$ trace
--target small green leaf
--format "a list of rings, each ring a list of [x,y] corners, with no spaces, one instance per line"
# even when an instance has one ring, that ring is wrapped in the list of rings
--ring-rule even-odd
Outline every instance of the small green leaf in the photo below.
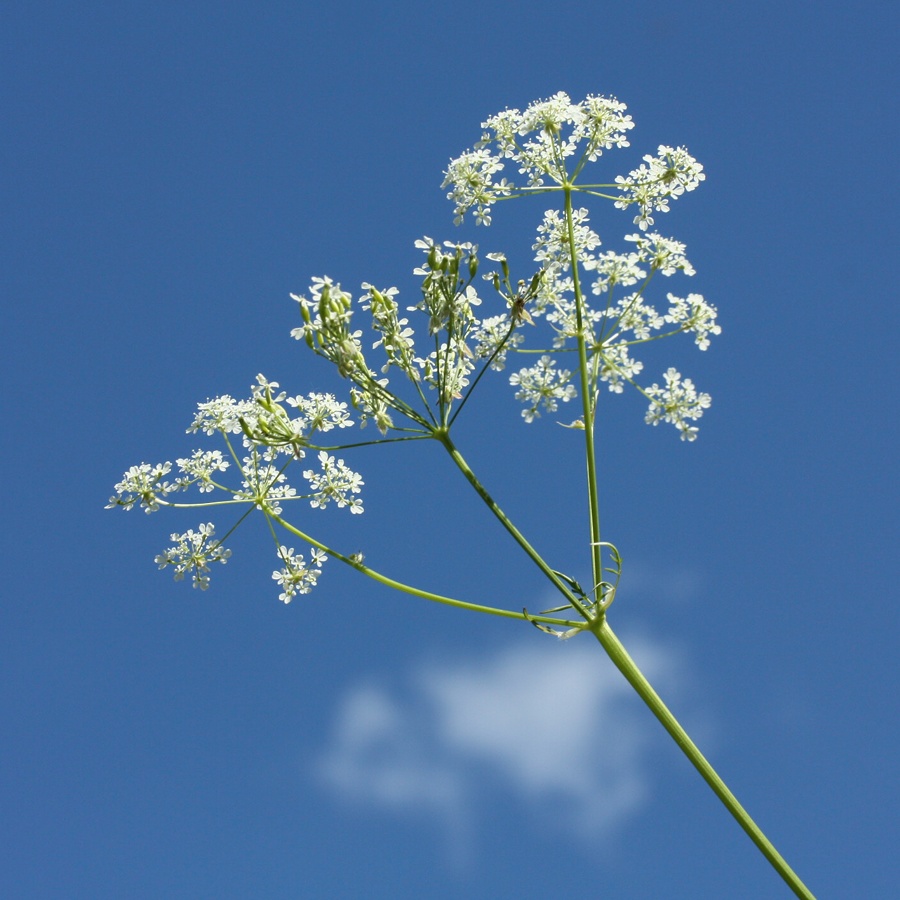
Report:
[[[583,598],[586,596],[584,591],[580,584],[573,578],[557,570],[551,570],[556,575],[566,582],[579,596]]]

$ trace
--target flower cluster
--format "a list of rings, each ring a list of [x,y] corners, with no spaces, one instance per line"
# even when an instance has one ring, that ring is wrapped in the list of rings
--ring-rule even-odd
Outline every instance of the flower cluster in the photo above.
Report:
[[[613,98],[590,95],[580,103],[573,103],[567,94],[560,92],[549,99],[532,103],[523,111],[509,109],[488,119],[482,124],[483,134],[475,148],[450,161],[442,186],[450,188],[448,195],[455,205],[456,222],[461,224],[467,211],[474,208],[476,224],[490,225],[491,207],[499,200],[544,187],[547,182],[577,188],[576,179],[586,163],[597,161],[604,150],[630,146],[626,133],[635,126],[630,116],[625,114],[626,106]],[[668,210],[670,201],[695,188],[704,180],[703,166],[682,147],[674,148],[660,144],[656,156],[644,155],[642,164],[626,176],[620,175],[609,185],[589,186],[616,188],[615,205],[623,210],[636,203],[639,211],[634,221],[642,231],[654,223],[651,212]],[[495,182],[495,176],[504,170],[507,158],[518,165],[518,172],[526,178],[526,185],[518,185],[504,177]]]
[[[311,469],[304,471],[303,475],[309,483],[314,492],[310,500],[310,505],[314,508],[325,508],[329,501],[334,501],[338,508],[349,507],[351,513],[358,514],[364,512],[361,499],[350,496],[360,493],[363,482],[360,475],[347,467],[342,459],[338,460],[321,450],[318,455],[322,473],[318,473]]]
[[[284,564],[281,569],[273,572],[272,577],[282,589],[279,599],[287,605],[297,594],[308,594],[317,583],[318,578],[321,574],[321,566],[327,559],[327,555],[322,551],[315,548],[311,550],[309,566],[307,565],[302,554],[295,554],[293,549],[279,546],[279,555]]]
[[[243,459],[241,470],[244,477],[239,488],[234,495],[236,499],[250,501],[260,509],[264,509],[276,515],[280,515],[282,511],[281,501],[297,498],[297,491],[287,481],[283,471],[270,463],[263,462],[258,453],[253,453]]]
[[[353,514],[363,513],[361,476],[322,450],[317,456],[321,472],[311,468],[302,472],[312,492],[302,494],[287,481],[286,469],[304,454],[316,434],[353,426],[346,404],[327,393],[312,393],[290,397],[260,374],[248,400],[236,400],[227,394],[199,404],[188,433],[220,434],[232,459],[228,461],[221,450],[194,450],[190,456],[176,460],[179,475],[170,481],[165,477],[173,471],[172,463],[141,464],[126,471],[107,507],[120,507],[127,510],[138,504],[149,513],[164,507],[187,508],[231,504],[255,506],[271,519],[282,514],[284,502],[307,498],[313,508],[325,508],[332,500],[338,508],[348,507]],[[211,562],[224,563],[232,553],[212,538],[215,532],[212,522],[181,534],[172,534],[174,545],[155,558],[160,567],[174,566],[176,581],[193,571],[193,586],[207,589]],[[280,547],[279,554],[284,566],[275,576],[284,590],[280,598],[286,602],[297,593],[307,593],[314,586],[326,554],[315,549],[310,567],[304,566],[302,557]],[[171,495],[194,486],[204,495],[220,489],[229,499],[174,503]],[[240,474],[240,486],[231,488],[215,480],[232,465],[232,460]],[[239,461],[231,435],[240,434],[246,453]]]
[[[533,246],[536,260],[552,271],[567,271],[571,266],[571,256],[573,246],[577,260],[587,260],[592,258],[591,254],[601,243],[599,235],[587,226],[589,210],[582,208],[572,211],[572,236],[570,240],[568,222],[560,211],[552,209],[546,211],[542,222],[537,229],[538,238]]]
[[[363,380],[371,374],[366,364],[360,339],[362,330],[351,331],[352,307],[352,297],[326,277],[313,279],[310,299],[292,295],[299,305],[304,324],[291,333],[296,339],[305,339],[308,345],[335,364],[341,376],[355,380]]]
[[[395,426],[393,415],[398,412],[427,431],[427,420],[393,393],[387,373],[398,368],[417,389],[423,384],[434,391],[443,410],[465,395],[480,361],[498,371],[505,367],[509,354],[524,349],[525,336],[519,326],[543,318],[550,327],[554,352],[571,350],[580,337],[585,341],[590,364],[591,394],[600,381],[617,394],[629,383],[643,390],[635,381],[644,364],[631,356],[634,345],[689,331],[702,351],[709,346],[710,336],[721,334],[716,308],[695,292],[682,299],[669,292],[667,312],[660,312],[644,296],[653,276],[694,275],[684,244],[654,232],[625,235],[633,247],[624,253],[601,249],[601,238],[590,227],[587,208],[572,210],[571,236],[565,218],[556,210],[547,210],[537,233],[534,257],[540,268],[529,284],[512,288],[507,260],[500,254],[488,255],[502,269],[485,275],[506,307],[503,313],[478,318],[483,302],[471,281],[480,267],[476,248],[468,243],[436,242],[427,237],[415,242],[426,258],[413,272],[422,278],[421,299],[405,312],[425,314],[434,350],[420,355],[409,319],[401,313],[396,288],[381,290],[364,283],[365,294],[356,302],[328,278],[314,279],[309,300],[293,295],[303,310],[304,324],[292,333],[335,364],[351,382],[350,397],[363,423],[371,418],[383,435]],[[297,449],[305,445],[305,429],[340,427],[350,424],[345,404],[338,404],[332,394],[286,399],[271,386],[257,388],[256,428],[264,432],[268,448]],[[547,356],[510,376],[516,398],[526,404],[521,415],[528,422],[576,396],[576,389]],[[375,339],[371,349],[382,349],[386,361],[376,373],[365,359],[362,331],[351,324],[355,308],[370,312]],[[578,268],[593,276],[591,287],[599,302],[591,305],[586,295],[576,298],[572,267],[573,255]],[[215,409],[222,428],[248,419],[246,412]],[[293,405],[306,415],[289,420],[280,401]],[[208,409],[203,411],[202,425],[212,417]]]
[[[679,298],[670,293],[666,296],[671,305],[668,314],[664,317],[666,322],[677,324],[684,330],[690,331],[695,334],[695,343],[700,350],[706,350],[709,345],[709,335],[721,335],[722,328],[716,323],[717,311],[714,306],[706,302],[701,295],[690,293],[686,299]]]
[[[663,314],[644,298],[651,279],[658,273],[667,278],[679,273],[690,276],[695,274],[682,243],[653,232],[625,236],[634,248],[624,253],[600,249],[600,237],[590,228],[587,209],[573,209],[571,236],[557,210],[547,210],[534,242],[535,259],[545,267],[540,294],[531,314],[533,319],[543,317],[552,329],[554,350],[565,351],[582,337],[590,364],[588,388],[593,395],[598,382],[605,382],[610,392],[621,393],[629,382],[649,398],[651,394],[634,381],[645,366],[631,355],[635,345],[684,332],[693,333],[698,349],[708,349],[710,336],[721,334],[716,308],[695,292],[682,299],[668,293],[669,309]],[[571,272],[573,257],[580,269],[593,274],[592,292],[601,302],[592,305],[584,293],[578,301]],[[526,421],[534,420],[534,400],[520,389],[515,396],[531,404],[523,414]],[[704,406],[694,406],[693,419],[701,416]],[[530,380],[546,367],[527,370]],[[521,380],[517,377],[510,381],[517,388]],[[675,418],[664,418],[680,428]]]
[[[625,240],[634,243],[638,261],[648,265],[652,271],[659,271],[666,276],[670,276],[680,271],[689,276],[696,274],[694,268],[686,258],[685,253],[686,248],[684,244],[671,238],[666,238],[656,233],[648,234],[631,234],[625,236]]]
[[[634,380],[644,366],[630,356],[633,345],[684,332],[692,332],[699,349],[708,348],[710,336],[720,334],[716,309],[695,292],[683,300],[669,294],[669,311],[657,311],[644,294],[654,275],[695,274],[682,243],[651,230],[656,212],[667,212],[673,200],[697,188],[705,178],[702,165],[683,147],[659,145],[656,154],[646,154],[638,168],[600,184],[582,182],[583,167],[598,160],[605,150],[630,146],[626,135],[635,126],[624,105],[614,98],[593,95],[576,104],[563,92],[552,97],[531,104],[523,111],[511,108],[482,122],[482,135],[475,148],[450,161],[443,184],[453,202],[458,224],[473,209],[477,224],[490,224],[492,207],[500,200],[553,191],[578,192],[611,200],[620,210],[636,206],[638,233],[624,236],[634,246],[626,252],[602,249],[600,236],[590,227],[587,208],[548,209],[545,213],[534,245],[535,259],[542,267],[542,278],[528,313],[530,322],[542,315],[552,330],[553,352],[571,350],[574,343],[584,342],[590,363],[586,388],[593,395],[600,380],[616,393],[628,382],[643,391]],[[502,336],[503,321],[477,326],[479,354],[496,353],[496,369],[504,366],[506,353],[520,348],[521,334]],[[530,422],[537,415],[533,388],[522,388],[522,378],[527,385],[543,384],[550,367],[537,364],[510,379],[527,406],[523,417]],[[592,305],[580,287],[581,275],[587,273],[591,291],[601,301]],[[547,396],[553,400],[562,388],[555,380]],[[506,173],[507,161],[517,166],[519,177]]]
[[[238,401],[226,394],[198,404],[198,410],[191,424],[187,429],[188,433],[196,433],[201,432],[209,436],[219,433],[232,434],[241,433],[241,419],[246,418],[254,418],[257,412],[257,407],[252,399]]]
[[[148,514],[160,509],[160,499],[167,494],[180,489],[180,484],[163,481],[164,476],[171,472],[171,461],[160,464],[152,465],[145,463],[131,467],[124,473],[121,481],[115,485],[116,494],[110,498],[109,502],[105,508],[121,507],[129,511],[139,500],[140,505]]]
[[[369,292],[360,305],[371,312],[373,330],[381,336],[372,344],[373,349],[383,346],[387,359],[381,370],[383,374],[387,373],[391,366],[395,366],[412,378],[416,378],[414,339],[414,332],[406,318],[400,318],[398,314],[399,307],[394,298],[399,291],[395,288],[380,291],[368,283],[363,283],[362,287]]]
[[[456,224],[461,224],[466,211],[474,206],[476,224],[487,225],[491,224],[490,207],[500,197],[508,196],[514,188],[504,179],[494,183],[492,176],[503,169],[503,164],[486,149],[479,148],[462,155],[450,163],[443,186],[453,185],[448,197],[456,203]]]
[[[456,224],[461,223],[467,211],[474,208],[477,224],[490,225],[490,209],[497,200],[521,192],[521,188],[504,178],[496,182],[493,177],[504,170],[506,158],[518,165],[518,172],[526,177],[526,188],[540,188],[548,180],[560,184],[571,180],[567,162],[581,149],[572,172],[577,173],[586,162],[595,162],[606,148],[630,146],[625,133],[633,127],[631,117],[625,114],[625,105],[612,98],[589,96],[580,104],[572,103],[567,94],[560,92],[548,100],[534,102],[523,112],[510,108],[482,123],[483,135],[476,147],[450,162],[442,186],[451,188],[447,196],[455,203]]]
[[[558,407],[558,401],[567,402],[577,395],[575,388],[568,382],[571,376],[570,370],[557,370],[555,361],[548,355],[543,355],[535,366],[522,369],[510,376],[510,384],[518,388],[516,399],[525,403],[526,407],[522,411],[522,416],[527,423],[540,416],[538,409],[542,405],[547,412],[555,412]]]
[[[200,493],[212,492],[218,485],[211,479],[216,472],[224,472],[230,465],[229,461],[225,459],[221,451],[217,449],[211,451],[195,450],[190,458],[176,459],[176,463],[184,475],[179,481],[180,486],[185,488],[196,482]]]
[[[422,413],[413,409],[391,389],[388,376],[392,369],[399,369],[421,394],[422,384],[435,392],[439,409],[445,413],[470,384],[470,375],[479,359],[488,356],[501,367],[505,342],[517,343],[511,334],[516,324],[511,317],[491,316],[484,325],[475,312],[483,303],[472,282],[478,270],[477,248],[470,243],[436,242],[426,236],[414,243],[426,258],[413,272],[421,278],[421,300],[405,309],[427,315],[427,340],[434,348],[421,354],[416,348],[414,331],[397,302],[397,288],[378,289],[364,282],[364,292],[355,305],[352,297],[327,277],[313,279],[308,297],[291,295],[300,307],[303,324],[292,331],[293,338],[305,341],[312,350],[335,364],[339,373],[351,382],[350,400],[360,414],[361,425],[372,419],[383,435],[395,427],[394,414],[398,413],[427,430],[430,412]],[[378,372],[368,364],[362,341],[363,332],[352,324],[356,307],[371,314],[372,328],[377,337],[371,349],[382,349],[385,359]],[[498,282],[497,289],[511,307],[512,301]]]
[[[299,459],[305,455],[304,447],[309,445],[316,433],[326,433],[335,428],[342,429],[353,425],[345,402],[339,402],[332,393],[310,393],[306,395],[287,396],[286,392],[279,390],[279,382],[270,382],[262,375],[257,375],[257,384],[252,387],[251,409],[239,417],[240,428],[244,435],[244,446],[268,461],[273,461],[282,453]],[[285,403],[297,411],[296,415],[290,416],[284,406]]]
[[[191,529],[183,534],[172,533],[171,538],[176,544],[157,556],[155,560],[161,570],[170,564],[175,570],[174,577],[176,581],[182,580],[187,572],[193,572],[193,587],[207,590],[209,582],[210,563],[218,562],[224,564],[231,555],[231,551],[224,548],[220,542],[212,540],[215,530],[212,523],[199,525],[197,532]]]
[[[623,393],[625,382],[635,383],[633,379],[643,370],[643,363],[630,357],[628,343],[620,343],[607,346],[599,354],[599,379],[607,384],[609,390],[614,393]]]
[[[327,359],[335,365],[339,374],[352,383],[351,399],[354,406],[361,414],[361,425],[371,418],[384,434],[393,424],[388,409],[388,379],[379,377],[367,364],[361,340],[363,331],[352,327],[354,311],[353,298],[328,277],[312,279],[309,298],[294,294],[290,295],[299,305],[303,325],[292,330],[291,335],[298,340],[304,340],[315,353]],[[405,329],[396,315],[396,304],[393,300],[395,289],[378,292],[369,286],[369,291],[363,303],[367,302],[382,338],[377,343],[389,348],[389,361],[385,368],[389,368],[391,361],[405,360],[403,349],[412,335],[403,333]]]
[[[617,176],[615,180],[623,193],[614,204],[623,210],[636,203],[640,211],[633,221],[643,231],[655,222],[650,214],[655,210],[669,212],[669,201],[695,189],[705,178],[703,167],[683,147],[675,148],[660,144],[657,156],[644,155],[645,164],[630,172],[628,176]]]
[[[682,380],[679,372],[671,366],[665,373],[665,388],[655,383],[644,392],[652,400],[646,418],[647,423],[655,425],[662,421],[674,424],[680,432],[682,440],[692,441],[696,439],[698,430],[695,426],[690,426],[686,420],[697,420],[702,414],[703,410],[709,407],[711,402],[710,394],[698,393],[690,379]]]
[[[520,332],[514,330],[509,316],[504,314],[483,318],[472,330],[472,335],[475,341],[474,356],[479,359],[490,359],[489,366],[498,372],[505,367],[507,356],[510,351],[521,345],[524,340],[524,335]]]

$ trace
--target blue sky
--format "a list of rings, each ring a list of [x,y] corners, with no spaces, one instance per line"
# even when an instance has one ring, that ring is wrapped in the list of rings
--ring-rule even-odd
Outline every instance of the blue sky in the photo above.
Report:
[[[897,251],[894,3],[462,3],[446,7],[264,3],[56,3],[8,6],[1,14],[4,369],[4,602],[0,609],[0,894],[12,897],[781,897],[787,890],[588,638],[558,643],[528,626],[454,611],[396,594],[330,562],[314,595],[280,605],[263,523],[249,522],[231,543],[235,554],[204,594],[156,570],[152,557],[197,517],[102,509],[127,466],[183,456],[197,443],[183,433],[197,402],[224,393],[243,396],[260,370],[295,393],[335,388],[330,371],[289,337],[297,312],[287,296],[327,273],[353,291],[365,280],[415,296],[416,237],[466,239],[525,258],[543,207],[523,202],[500,209],[490,230],[456,229],[440,184],[448,160],[472,144],[486,115],[561,91],[617,95],[637,121],[618,173],[661,144],[684,145],[706,166],[707,182],[675,205],[660,227],[687,243],[696,289],[718,307],[724,332],[706,354],[664,345],[649,368],[677,364],[714,398],[695,444],[645,424],[638,396],[604,396],[599,446],[604,531],[625,556],[625,575],[611,622],[746,807],[820,897],[889,897],[896,885],[896,290],[888,272]],[[317,515],[323,537],[393,576],[448,595],[540,610],[555,599],[434,445],[358,450],[351,462],[366,478],[365,516]],[[556,568],[586,577],[583,474],[578,448],[550,416],[526,427],[502,378],[494,379],[460,419],[457,440],[502,505]],[[611,215],[599,231],[617,241],[630,224]]]

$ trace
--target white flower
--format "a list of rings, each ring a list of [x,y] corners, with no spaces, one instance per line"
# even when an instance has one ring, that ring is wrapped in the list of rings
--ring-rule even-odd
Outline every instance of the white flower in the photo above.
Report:
[[[454,201],[457,225],[463,220],[465,212],[475,207],[477,224],[490,224],[490,208],[498,199],[543,186],[548,178],[558,185],[572,184],[586,162],[595,162],[607,148],[630,146],[625,133],[635,126],[631,117],[625,114],[626,106],[614,98],[590,95],[580,103],[573,103],[567,94],[560,92],[548,99],[532,102],[524,112],[512,108],[489,118],[482,124],[483,134],[475,148],[452,160],[445,174],[444,187],[451,187],[448,197]],[[651,212],[668,210],[669,200],[695,188],[705,177],[702,166],[682,147],[676,148],[660,145],[656,156],[645,155],[643,164],[628,175],[615,177],[622,193],[614,204],[622,209],[636,203],[640,211],[634,221],[644,232],[654,222]],[[525,177],[527,188],[505,180],[495,181],[507,158],[518,165],[518,172]],[[570,170],[569,159],[575,160]]]
[[[210,435],[220,432],[225,434],[232,433],[236,434],[241,432],[241,418],[251,424],[255,423],[258,415],[258,407],[254,400],[235,401],[231,396],[226,394],[203,403],[198,403],[198,412],[186,432],[191,433],[201,432]]]
[[[490,208],[497,199],[509,194],[511,188],[504,179],[497,183],[493,182],[493,175],[502,170],[504,164],[485,149],[477,149],[468,152],[451,161],[446,171],[442,187],[452,187],[447,197],[455,203],[456,224],[460,224],[463,220],[465,212],[474,206],[477,224],[490,225]]]
[[[555,361],[548,355],[543,355],[534,367],[524,368],[510,376],[510,384],[519,388],[515,395],[516,399],[529,404],[521,413],[526,422],[531,423],[536,416],[541,416],[537,408],[542,405],[547,412],[557,411],[559,401],[567,402],[577,395],[573,385],[567,383],[571,375],[569,370],[555,370]]]
[[[333,394],[311,392],[306,396],[298,395],[286,398],[284,402],[297,409],[300,414],[297,419],[293,420],[292,424],[302,424],[303,428],[311,434],[317,431],[327,432],[336,427],[340,429],[353,426],[354,422],[350,417],[346,402],[339,402]]]
[[[570,276],[564,276],[557,267],[550,267],[544,270],[544,276],[539,282],[533,304],[529,309],[533,319],[539,317],[549,309],[554,309],[560,302],[563,295],[572,294],[574,289],[572,280]]]
[[[138,500],[148,514],[159,509],[159,498],[178,490],[183,486],[179,483],[162,482],[163,477],[171,471],[171,462],[152,465],[144,463],[132,467],[123,474],[122,481],[115,485],[116,495],[112,496],[106,508],[122,507],[126,510],[130,510]]]
[[[640,257],[637,253],[617,254],[613,251],[607,251],[597,257],[586,267],[596,272],[598,276],[592,287],[593,294],[598,295],[617,285],[630,286],[646,276],[646,272],[639,267]]]
[[[579,113],[577,106],[572,103],[568,95],[564,92],[559,92],[547,100],[533,101],[521,116],[518,125],[518,131],[520,135],[525,135],[531,132],[557,134],[561,131],[564,125],[574,123]]]
[[[330,500],[334,500],[339,509],[349,505],[351,513],[358,514],[363,512],[362,500],[349,495],[359,494],[364,483],[360,475],[346,467],[342,459],[337,460],[324,451],[319,451],[318,458],[322,469],[321,474],[310,469],[303,472],[303,476],[308,480],[314,492],[309,504],[314,508],[325,508]]]
[[[473,354],[464,340],[457,338],[442,342],[439,348],[424,358],[417,358],[416,363],[420,368],[423,380],[440,393],[442,402],[448,404],[462,396],[462,391],[469,383],[468,375],[474,370]]]
[[[259,454],[255,452],[250,457],[244,457],[242,468],[244,478],[242,482],[243,489],[235,493],[235,498],[253,501],[260,508],[265,507],[278,516],[283,509],[279,501],[297,497],[297,491],[287,483],[285,475],[275,466],[269,463],[262,464]]]
[[[557,280],[552,273],[547,279],[548,283],[547,289],[538,299],[545,303],[545,318],[557,333],[553,342],[555,348],[563,348],[567,340],[576,338],[579,330],[576,306],[573,293],[573,283],[571,278]],[[584,307],[582,323],[586,327],[586,341],[593,343],[592,328],[605,318],[607,312]]]
[[[670,276],[680,270],[685,274],[691,276],[695,274],[695,270],[685,255],[685,244],[670,238],[666,238],[656,233],[626,235],[625,240],[634,242],[639,259],[644,262],[648,262],[654,271],[659,270],[666,276]]]
[[[643,301],[639,294],[632,294],[619,300],[617,306],[610,312],[610,316],[618,319],[617,324],[618,328],[624,331],[632,331],[637,340],[647,340],[650,336],[651,331],[659,330],[667,319],[659,315],[653,307]]]
[[[625,343],[609,347],[604,347],[601,352],[602,363],[600,369],[600,378],[608,383],[609,391],[622,394],[625,380],[630,380],[643,369],[643,363],[628,356],[628,347]]]
[[[220,450],[207,451],[195,450],[190,458],[176,459],[176,463],[184,474],[184,478],[180,479],[182,486],[186,487],[198,481],[198,488],[201,493],[214,491],[215,486],[211,480],[214,473],[225,471],[230,465],[229,461],[225,460]]]
[[[546,174],[558,182],[565,179],[564,159],[573,155],[582,135],[574,130],[564,137],[564,129],[574,124],[580,116],[579,107],[572,103],[568,95],[562,91],[547,100],[532,102],[519,119],[517,133],[522,137],[533,134],[530,139],[516,142],[517,149],[506,154],[519,163],[519,172],[527,175],[529,186],[541,185]],[[490,127],[491,119],[485,125]]]
[[[649,155],[643,156],[644,163],[626,176],[617,176],[615,180],[623,193],[615,203],[616,207],[624,209],[635,202],[640,211],[633,221],[644,232],[655,222],[650,214],[655,210],[668,212],[668,199],[676,198],[686,192],[694,190],[705,177],[702,166],[682,147],[676,148],[660,145],[656,157]]]
[[[603,149],[610,149],[614,147],[628,147],[629,143],[624,133],[634,127],[631,117],[624,114],[627,107],[615,98],[589,95],[581,105],[580,127],[585,131],[588,141],[587,158],[593,162],[601,155]]]
[[[547,176],[559,183],[566,179],[565,159],[575,156],[580,144],[585,144],[582,152],[585,160],[596,161],[605,149],[629,146],[624,134],[634,126],[631,118],[623,113],[627,107],[613,98],[589,95],[579,104],[573,103],[566,93],[559,92],[549,99],[534,101],[522,112],[510,109],[491,117],[483,123],[484,134],[476,147],[483,149],[494,143],[500,157],[510,159],[519,164],[519,172],[527,176],[529,186],[540,186]]]
[[[154,558],[161,569],[171,564],[175,569],[174,577],[176,581],[182,580],[187,572],[193,571],[193,587],[207,590],[209,582],[210,563],[217,562],[224,564],[231,555],[231,551],[224,548],[219,542],[211,540],[215,532],[213,523],[200,524],[197,533],[190,529],[183,534],[172,533],[171,538],[177,544]]]
[[[444,242],[443,246],[452,252],[445,252],[429,239],[416,240],[416,246],[426,252],[426,262],[414,270],[414,274],[423,276],[422,299],[415,305],[408,307],[408,311],[423,311],[429,315],[429,334],[433,335],[444,329],[454,337],[464,337],[467,330],[476,319],[473,308],[481,305],[481,300],[473,286],[469,284],[463,288],[467,276],[473,278],[478,267],[477,246],[467,242],[460,243]]]
[[[545,212],[543,222],[537,229],[538,237],[532,248],[536,251],[535,260],[546,266],[554,267],[567,272],[571,267],[571,255],[568,228],[563,214],[558,210],[550,209]],[[601,244],[599,236],[587,226],[588,218],[588,210],[584,208],[573,210],[573,232],[576,257],[579,261],[587,262],[593,259],[589,253]]]
[[[261,399],[278,403],[284,400],[286,396],[286,392],[277,390],[280,386],[278,382],[270,381],[261,373],[256,376],[256,384],[251,386],[251,392],[254,399]]]
[[[387,379],[374,380],[363,389],[355,388],[350,389],[351,403],[360,414],[360,427],[365,427],[367,420],[373,420],[383,436],[394,425],[383,395],[379,389],[387,385]]]
[[[474,356],[479,359],[486,359],[496,352],[490,364],[491,369],[498,371],[502,370],[505,366],[508,351],[523,343],[524,337],[521,332],[511,332],[511,323],[508,315],[503,314],[483,319],[472,332],[472,336],[476,343],[474,351]]]
[[[371,310],[373,319],[373,329],[382,336],[372,345],[374,349],[383,345],[387,356],[387,362],[381,370],[384,374],[391,365],[396,365],[409,376],[415,378],[417,374],[412,364],[415,354],[414,333],[406,318],[400,319],[398,315],[398,306],[394,298],[398,292],[396,288],[389,288],[380,292],[372,284],[363,283],[362,287],[369,292],[367,297],[363,299],[362,308]]]
[[[314,548],[311,552],[310,565],[306,564],[302,554],[295,554],[294,549],[281,546],[279,550],[279,555],[284,563],[282,569],[273,572],[272,578],[277,581],[282,591],[278,598],[287,605],[297,594],[308,594],[317,583],[317,579],[321,573],[321,565],[327,560],[327,556],[324,552]]]
[[[666,321],[675,324],[683,325],[686,329],[695,333],[695,342],[700,350],[706,350],[709,345],[709,334],[718,335],[722,332],[721,326],[716,323],[717,309],[705,301],[702,295],[692,293],[685,299],[679,298],[670,293],[666,296],[671,303],[668,314],[664,317]]]
[[[666,387],[662,388],[655,383],[644,392],[652,399],[644,421],[655,426],[661,421],[672,423],[680,430],[682,440],[694,441],[698,432],[698,427],[688,425],[687,420],[698,420],[702,415],[704,409],[709,408],[711,401],[710,394],[698,393],[690,379],[681,380],[681,374],[671,366],[665,374]]]
[[[351,331],[353,308],[352,297],[327,277],[313,278],[310,288],[311,299],[291,294],[292,299],[298,302],[304,324],[292,330],[291,335],[298,340],[303,339],[310,348],[336,365],[340,375],[358,381],[365,381],[371,374],[366,362],[360,341],[362,330]]]

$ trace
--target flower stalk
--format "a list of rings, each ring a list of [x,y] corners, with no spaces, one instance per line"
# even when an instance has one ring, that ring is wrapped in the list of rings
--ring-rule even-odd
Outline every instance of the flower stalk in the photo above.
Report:
[[[582,404],[582,418],[585,442],[585,452],[593,580],[595,586],[602,582],[603,576],[599,497],[594,438],[597,393],[589,377],[585,320],[585,305],[580,283],[579,262],[576,249],[571,185],[565,183],[564,188],[566,229],[569,248],[569,263],[571,267],[576,319],[576,334]]]

